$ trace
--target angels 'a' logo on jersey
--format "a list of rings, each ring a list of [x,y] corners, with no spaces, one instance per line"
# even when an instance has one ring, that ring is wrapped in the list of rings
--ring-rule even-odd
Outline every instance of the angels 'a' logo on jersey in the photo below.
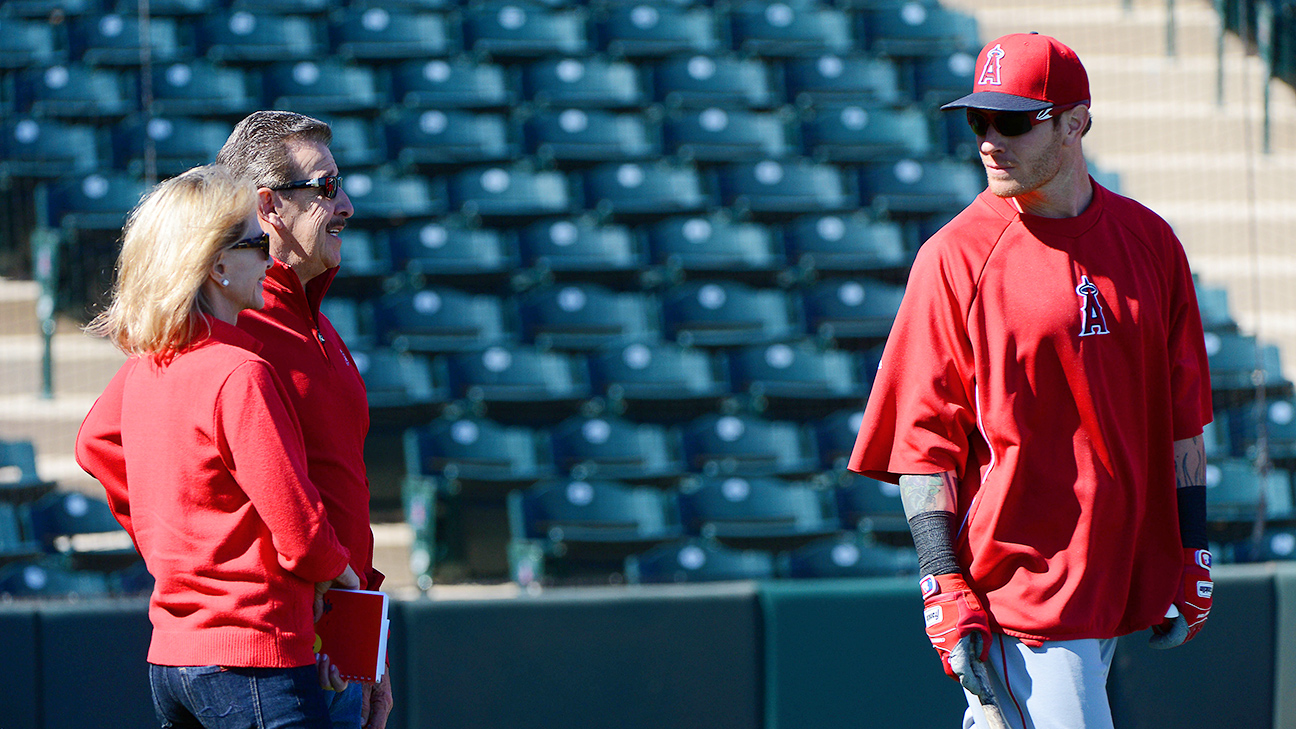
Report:
[[[1081,337],[1111,333],[1104,318],[1105,314],[1098,287],[1089,280],[1087,276],[1082,276],[1080,284],[1075,288],[1076,294],[1082,297],[1081,310]]]
[[[982,86],[986,85],[997,86],[1002,85],[1001,72],[1001,61],[1004,57],[1005,53],[999,44],[997,44],[987,52],[985,65],[982,70],[977,85]]]

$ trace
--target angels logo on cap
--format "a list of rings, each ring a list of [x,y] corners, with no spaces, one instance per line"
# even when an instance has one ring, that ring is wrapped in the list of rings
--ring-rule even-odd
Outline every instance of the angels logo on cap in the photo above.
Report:
[[[1055,107],[1067,107],[1090,102],[1089,85],[1087,73],[1075,52],[1055,38],[1034,33],[1019,33],[1004,36],[987,44],[978,57],[979,74],[972,93],[942,106],[943,110],[968,107],[996,111],[1019,111],[1038,112]]]

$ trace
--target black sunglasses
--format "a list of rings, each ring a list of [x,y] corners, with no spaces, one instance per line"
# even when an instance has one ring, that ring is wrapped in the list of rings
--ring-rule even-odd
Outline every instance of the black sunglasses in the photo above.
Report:
[[[270,188],[274,190],[287,190],[307,188],[320,188],[319,194],[326,198],[331,199],[335,198],[341,187],[342,178],[339,174],[316,178],[290,182],[282,186]]]
[[[1085,102],[1079,102],[1060,106],[1052,106],[1036,112],[1017,112],[1009,111],[991,112],[979,109],[967,108],[966,113],[968,123],[975,135],[979,137],[984,137],[992,125],[1004,137],[1020,136],[1030,131],[1035,126],[1049,120],[1056,118],[1056,114],[1069,110]]]
[[[267,232],[260,235],[240,240],[230,246],[230,250],[241,249],[255,249],[260,250],[268,256],[270,255],[270,240]]]

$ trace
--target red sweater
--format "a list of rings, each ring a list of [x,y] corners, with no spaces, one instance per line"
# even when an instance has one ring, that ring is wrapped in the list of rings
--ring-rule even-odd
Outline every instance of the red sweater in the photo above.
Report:
[[[123,365],[84,420],[75,444],[78,463],[104,485],[113,511],[132,537],[156,583],[149,605],[153,632],[147,661],[160,665],[222,665],[252,667],[292,667],[313,664],[313,583],[333,579],[344,570],[349,556],[330,527],[316,488],[308,481],[300,429],[283,386],[269,365],[255,354],[257,342],[233,326],[209,318],[212,334],[162,366],[150,358],[132,358]]]
[[[346,345],[326,317],[320,313],[320,303],[337,271],[336,267],[311,280],[304,289],[294,272],[277,260],[268,273],[264,287],[265,308],[243,311],[238,326],[262,342],[261,356],[274,367],[288,391],[289,397],[302,426],[310,479],[319,490],[332,525],[343,545],[351,552],[351,565],[361,580],[363,589],[378,590],[384,576],[373,568],[373,543],[369,506],[370,493],[364,458],[364,445],[369,425],[368,403],[364,383]]]

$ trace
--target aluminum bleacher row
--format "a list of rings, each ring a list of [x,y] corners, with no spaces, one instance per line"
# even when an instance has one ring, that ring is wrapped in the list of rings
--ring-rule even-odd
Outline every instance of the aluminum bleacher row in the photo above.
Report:
[[[916,248],[985,186],[970,133],[959,116],[937,114],[936,105],[967,91],[979,42],[974,19],[928,0],[745,2],[451,2],[444,0],[294,0],[267,5],[240,0],[152,0],[146,30],[132,0],[11,0],[0,6],[0,185],[32,192],[32,220],[58,228],[75,249],[63,295],[93,301],[104,289],[123,219],[151,179],[211,161],[237,119],[260,107],[292,109],[331,121],[334,152],[356,211],[344,235],[344,264],[324,308],[353,351],[367,381],[375,430],[401,441],[406,507],[432,541],[420,569],[459,562],[469,577],[519,579],[622,579],[648,581],[787,575],[893,574],[915,570],[895,490],[842,470]],[[1276,467],[1262,483],[1255,474],[1255,339],[1238,333],[1222,291],[1202,288],[1220,416],[1211,431],[1212,507],[1223,557],[1242,560],[1296,552],[1251,549],[1244,540],[1261,492],[1273,524],[1292,517],[1290,469],[1296,462],[1290,391],[1272,349],[1261,347],[1270,384],[1267,437]],[[31,565],[57,572],[69,549],[0,572],[0,590],[30,590]],[[15,512],[16,555],[38,542],[25,502]],[[130,574],[103,585],[136,585]]]

